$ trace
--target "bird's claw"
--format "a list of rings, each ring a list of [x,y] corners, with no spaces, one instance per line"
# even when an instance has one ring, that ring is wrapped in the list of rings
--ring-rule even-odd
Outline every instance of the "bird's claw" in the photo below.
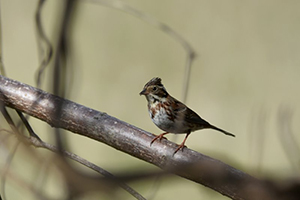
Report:
[[[159,139],[160,142],[162,139],[167,139],[167,138],[163,136],[168,133],[164,133],[162,134],[161,134],[157,136],[151,141],[150,145],[151,147],[152,143],[158,139]]]
[[[185,147],[184,143],[183,143],[179,145],[175,151],[174,150],[173,157],[181,148],[182,152],[183,150],[186,146]]]

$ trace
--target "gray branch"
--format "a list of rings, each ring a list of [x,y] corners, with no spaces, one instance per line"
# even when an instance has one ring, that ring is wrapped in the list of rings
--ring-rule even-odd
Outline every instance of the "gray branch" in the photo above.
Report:
[[[173,153],[177,145],[167,140],[156,142],[150,147],[150,143],[154,135],[102,112],[94,110],[30,86],[4,77],[0,75],[0,100],[7,106],[28,114],[48,123],[53,127],[65,129],[77,134],[88,137],[108,145],[116,149],[153,164],[163,169],[200,184],[208,187],[220,193],[233,199],[293,199],[284,191],[280,190],[278,186],[255,178],[218,160],[209,157],[184,147],[184,152],[180,151],[173,156]],[[57,109],[59,108],[60,117],[57,117]]]

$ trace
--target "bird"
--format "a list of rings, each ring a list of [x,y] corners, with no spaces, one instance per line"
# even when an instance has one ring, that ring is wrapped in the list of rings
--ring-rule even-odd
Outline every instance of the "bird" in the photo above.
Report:
[[[190,134],[195,131],[203,129],[213,129],[223,133],[224,134],[230,136],[235,137],[235,135],[231,133],[217,127],[202,119],[199,115],[184,104],[170,95],[167,91],[162,82],[161,78],[155,77],[145,84],[144,88],[142,90],[139,94],[145,96],[148,103],[148,110],[150,117],[155,125],[159,128],[165,132],[157,136],[151,141],[150,146],[159,138],[160,142],[164,135],[169,133],[180,134],[186,134],[186,135],[182,143],[178,146],[173,155],[177,153],[181,149],[185,148],[185,143]]]

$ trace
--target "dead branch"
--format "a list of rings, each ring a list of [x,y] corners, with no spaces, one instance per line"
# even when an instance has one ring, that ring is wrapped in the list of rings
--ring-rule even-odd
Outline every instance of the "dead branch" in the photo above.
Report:
[[[282,185],[275,184],[257,179],[220,161],[186,148],[173,156],[173,153],[176,148],[176,144],[167,140],[163,140],[154,144],[150,147],[150,143],[154,135],[102,112],[91,109],[73,102],[45,92],[41,90],[19,82],[0,76],[0,100],[7,106],[28,114],[48,123],[53,127],[65,129],[77,134],[88,137],[106,144],[116,149],[153,164],[163,169],[208,187],[220,193],[233,199],[297,199],[297,190],[292,190],[291,187],[281,187]],[[61,109],[59,118],[56,116],[58,107]],[[296,181],[296,186],[299,190],[299,181]]]

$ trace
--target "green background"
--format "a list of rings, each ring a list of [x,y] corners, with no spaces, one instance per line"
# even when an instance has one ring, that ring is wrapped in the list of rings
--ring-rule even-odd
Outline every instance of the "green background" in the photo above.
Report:
[[[235,134],[236,138],[227,137],[213,130],[204,130],[193,133],[185,144],[190,148],[220,160],[256,177],[275,179],[289,178],[300,172],[298,168],[293,168],[285,152],[280,135],[287,138],[286,133],[280,131],[281,121],[279,111],[284,110],[292,113],[290,127],[299,146],[299,113],[300,97],[299,93],[300,79],[300,1],[263,0],[243,1],[238,0],[220,1],[138,0],[127,0],[126,3],[168,25],[189,42],[196,52],[197,56],[192,66],[189,88],[186,104],[204,118],[213,124]],[[145,98],[138,95],[145,83],[155,76],[161,77],[165,86],[170,94],[181,101],[186,53],[179,43],[158,29],[127,13],[88,1],[79,1],[70,30],[69,40],[71,53],[67,95],[70,100],[109,114],[157,135],[162,132],[151,121],[148,115]],[[37,0],[1,0],[1,11],[3,60],[8,77],[34,86],[39,63],[34,18]],[[44,162],[37,160],[22,144],[18,149],[10,170],[54,197],[60,198],[64,197],[64,187],[57,169],[51,165],[52,154],[44,150],[34,150]],[[127,155],[103,144],[71,133],[66,133],[69,149],[75,153],[113,173],[122,173],[156,169],[151,165]],[[175,176],[167,179],[162,178],[157,189],[155,180],[144,182],[138,182],[129,184],[147,198],[154,194],[153,199],[229,199],[193,182]],[[43,9],[42,20],[47,35],[53,43],[61,6],[59,1],[47,0]],[[26,196],[28,200],[36,198],[29,190],[9,180],[6,185],[6,196],[16,199]],[[48,126],[39,120],[31,119],[35,131],[43,139],[53,143],[53,134]],[[115,196],[101,192],[83,196],[82,199],[124,199],[134,199],[120,189]],[[0,168],[4,168],[5,159],[15,143],[16,139],[10,139],[2,149]],[[43,78],[42,90],[50,91],[51,70],[47,70]],[[184,135],[169,135],[169,139],[178,143],[183,140]],[[46,166],[52,166],[48,172]],[[81,170],[90,172],[78,166]]]

